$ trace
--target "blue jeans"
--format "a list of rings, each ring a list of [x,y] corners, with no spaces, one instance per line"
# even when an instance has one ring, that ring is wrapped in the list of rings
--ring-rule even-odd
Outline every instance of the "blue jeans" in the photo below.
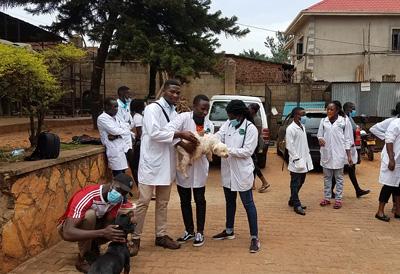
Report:
[[[239,192],[240,197],[245,208],[247,214],[249,225],[251,238],[258,238],[257,212],[253,198],[252,189],[247,190],[249,191]],[[224,187],[224,191],[226,203],[226,228],[233,229],[234,227],[234,223],[236,208],[236,204],[237,192]]]

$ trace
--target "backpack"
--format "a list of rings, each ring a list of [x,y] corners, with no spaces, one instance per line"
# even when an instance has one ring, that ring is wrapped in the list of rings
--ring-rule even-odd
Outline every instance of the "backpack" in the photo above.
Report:
[[[44,132],[40,133],[35,151],[29,156],[24,159],[26,161],[32,161],[42,159],[54,159],[58,157],[59,156],[60,148],[60,139],[58,135],[53,133],[49,133]]]

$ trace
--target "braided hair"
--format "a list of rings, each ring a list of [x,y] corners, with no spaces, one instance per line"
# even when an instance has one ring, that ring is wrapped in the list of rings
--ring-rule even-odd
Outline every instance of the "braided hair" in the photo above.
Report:
[[[252,123],[254,124],[254,120],[248,108],[242,100],[233,100],[229,102],[226,108],[227,113],[231,113],[237,115],[241,115]]]

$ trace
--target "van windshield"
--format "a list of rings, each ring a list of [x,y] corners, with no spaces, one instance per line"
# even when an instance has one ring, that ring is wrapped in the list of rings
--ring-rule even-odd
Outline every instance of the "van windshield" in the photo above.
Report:
[[[228,118],[226,110],[226,108],[229,102],[225,101],[214,101],[210,112],[209,119],[211,121],[226,121]],[[254,102],[244,102],[246,106],[250,106],[249,105]],[[260,111],[258,111],[257,115],[260,116]]]

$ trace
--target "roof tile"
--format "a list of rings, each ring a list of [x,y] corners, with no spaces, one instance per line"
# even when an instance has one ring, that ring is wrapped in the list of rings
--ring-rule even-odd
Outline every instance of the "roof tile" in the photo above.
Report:
[[[306,9],[306,11],[362,11],[391,12],[396,12],[400,11],[400,0],[324,0]]]

